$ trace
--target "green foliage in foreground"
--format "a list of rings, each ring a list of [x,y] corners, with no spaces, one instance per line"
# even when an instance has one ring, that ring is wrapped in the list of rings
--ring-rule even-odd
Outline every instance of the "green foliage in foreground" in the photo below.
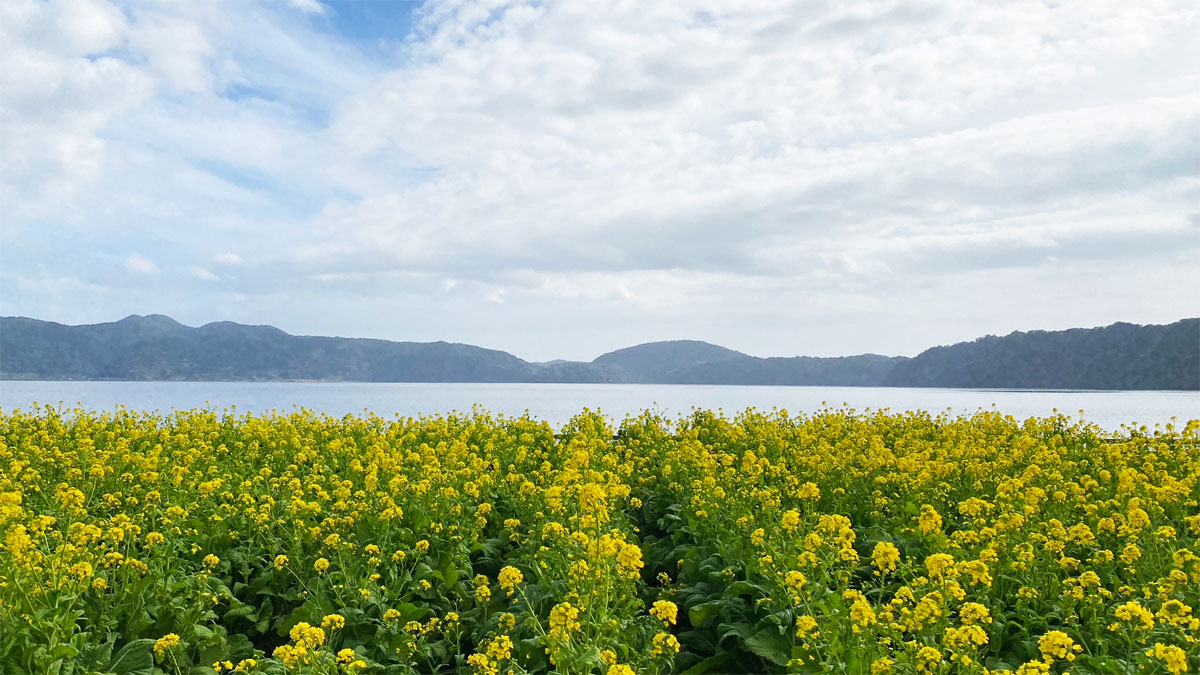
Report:
[[[701,411],[673,423],[645,414],[614,427],[587,410],[559,431],[534,420],[475,415],[391,420],[377,417],[233,416],[201,409],[167,415],[40,411],[0,415],[0,660],[7,672],[72,674],[399,673],[772,673],[1183,673],[1197,667],[1199,556],[1200,421],[1106,443],[1095,428],[1058,417],[1021,423],[990,412],[964,418],[826,410],[810,417],[748,411],[732,419]]]

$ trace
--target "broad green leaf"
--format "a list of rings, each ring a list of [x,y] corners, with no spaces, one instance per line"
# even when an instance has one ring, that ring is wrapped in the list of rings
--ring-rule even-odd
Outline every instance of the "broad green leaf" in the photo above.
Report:
[[[687,611],[689,619],[693,627],[700,628],[717,615],[719,608],[719,602],[715,601],[710,601],[690,607]]]
[[[151,675],[154,668],[153,651],[154,639],[140,639],[129,643],[119,650],[107,667],[107,670],[116,675]]]
[[[769,628],[760,631],[744,641],[746,648],[755,654],[777,665],[786,665],[791,655],[791,641],[787,636],[781,635],[775,629]]]

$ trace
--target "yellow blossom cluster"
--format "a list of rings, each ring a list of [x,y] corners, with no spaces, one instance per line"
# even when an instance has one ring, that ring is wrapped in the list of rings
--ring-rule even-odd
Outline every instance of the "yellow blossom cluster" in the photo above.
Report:
[[[825,409],[810,415],[749,410],[732,417],[700,409],[673,422],[648,411],[619,423],[587,410],[559,429],[530,418],[493,416],[485,412],[416,418],[317,415],[306,410],[258,415],[204,409],[167,414],[40,409],[0,413],[0,660],[14,672],[116,672],[115,658],[154,663],[155,672],[360,673],[535,673],[553,671],[659,675],[692,668],[917,675],[1095,672],[1195,672],[1200,659],[1200,423],[1109,432],[1059,416],[1019,421],[991,411],[968,416]]]

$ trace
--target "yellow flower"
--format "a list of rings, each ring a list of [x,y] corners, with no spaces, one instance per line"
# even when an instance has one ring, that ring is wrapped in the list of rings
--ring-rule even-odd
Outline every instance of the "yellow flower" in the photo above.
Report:
[[[511,658],[512,650],[514,646],[511,638],[507,635],[499,635],[490,641],[487,645],[486,649],[488,656],[496,661],[503,661]]]
[[[807,583],[807,579],[803,573],[795,570],[787,572],[784,578],[784,584],[795,605],[801,604],[803,597],[801,594],[802,590]]]
[[[940,531],[943,523],[942,518],[933,506],[925,504],[921,506],[918,522],[920,531],[924,534],[930,534]]]
[[[656,657],[664,655],[672,655],[676,653],[680,650],[680,645],[677,638],[672,634],[660,632],[653,637],[652,642],[651,657]]]
[[[782,526],[785,531],[789,533],[794,533],[798,528],[800,521],[800,513],[796,510],[792,509],[785,512],[782,518]]]
[[[276,570],[282,570],[287,567],[289,560],[286,555],[277,555],[274,560],[273,565]]]
[[[872,564],[876,567],[878,574],[885,574],[893,572],[896,570],[901,557],[898,548],[890,542],[880,541],[874,548],[872,554]]]
[[[972,586],[981,585],[990,587],[992,584],[992,578],[990,575],[990,571],[986,564],[981,561],[965,561],[957,565],[956,569],[958,573],[970,579]]]
[[[1173,675],[1178,675],[1188,671],[1188,662],[1186,652],[1179,647],[1165,645],[1161,643],[1156,643],[1153,648],[1147,650],[1146,654],[1152,658],[1158,659],[1163,662],[1169,672]]]
[[[942,662],[942,655],[938,649],[928,646],[924,646],[919,649],[916,655],[918,673],[932,671],[936,666]]]
[[[310,649],[314,649],[324,643],[325,639],[325,632],[320,628],[314,627],[305,622],[300,622],[293,627],[289,633],[289,637],[299,646]]]
[[[663,622],[664,626],[671,626],[677,624],[678,608],[676,604],[670,601],[660,600],[654,603],[649,613]]]
[[[212,554],[208,554],[203,560],[203,564],[208,568],[212,569],[218,566],[220,562],[220,560],[217,556]]]
[[[1138,561],[1142,556],[1142,550],[1135,544],[1128,544],[1123,550],[1120,557],[1122,561],[1128,565],[1132,565]]]
[[[559,640],[567,640],[572,632],[580,629],[579,614],[579,609],[568,602],[562,602],[552,608],[550,615],[550,635]]]
[[[1160,609],[1155,615],[1158,620],[1164,623],[1174,626],[1178,626],[1188,621],[1192,611],[1191,607],[1175,599],[1171,599],[1163,603]]]
[[[750,535],[750,539],[752,544],[756,546],[760,546],[764,542],[765,536],[765,530],[762,528],[756,528]]]
[[[958,628],[954,627],[947,627],[944,634],[945,643],[953,649],[958,650],[973,649],[988,644],[988,635],[979,625],[969,625]]]
[[[607,675],[636,675],[634,670],[630,666],[623,664],[615,664],[617,665],[610,666],[607,672]]]
[[[619,568],[623,575],[628,578],[637,579],[640,575],[640,571],[644,564],[642,558],[642,551],[638,546],[631,544],[627,544],[622,547],[617,555],[617,560]]]
[[[345,620],[343,616],[339,614],[330,614],[324,616],[322,620],[322,627],[331,631],[341,630],[345,625]]]
[[[492,662],[486,654],[478,653],[469,655],[467,659],[467,664],[473,668],[478,675],[498,675],[499,671],[498,665]]]
[[[850,610],[850,616],[855,632],[874,624],[877,619],[876,615],[871,606],[860,592],[856,591],[847,591],[846,594],[852,594],[852,602]]]
[[[500,570],[498,577],[498,582],[501,588],[507,591],[507,595],[511,597],[514,593],[517,585],[523,582],[523,575],[517,568],[510,566],[506,566]]]
[[[973,602],[968,602],[963,604],[959,611],[960,619],[964,625],[969,626],[978,624],[983,625],[991,624],[992,621],[989,609],[985,606],[981,604]]]
[[[272,652],[272,656],[280,661],[289,668],[296,668],[311,661],[312,656],[308,648],[302,645],[294,645],[286,644],[278,647]]]
[[[1047,633],[1039,639],[1039,650],[1044,658],[1050,660],[1054,658],[1065,659],[1071,661],[1075,660],[1075,654],[1083,650],[1064,632],[1055,630]]]
[[[815,638],[821,634],[817,631],[818,623],[812,616],[806,615],[802,615],[796,618],[796,628],[797,626],[796,636],[800,638]]]
[[[317,559],[314,563],[314,570],[320,573],[327,571],[330,567],[330,562],[326,558],[322,557]]]
[[[174,633],[169,633],[156,640],[153,646],[153,651],[158,655],[162,656],[172,649],[180,644],[180,636]]]
[[[84,581],[92,577],[93,573],[93,567],[90,563],[84,562],[74,563],[70,569],[71,574],[81,581]]]
[[[1152,630],[1155,624],[1153,614],[1134,599],[1119,606],[1115,611],[1115,616],[1134,630]],[[1119,624],[1113,624],[1109,628],[1115,632],[1123,626]]]
[[[812,482],[807,482],[803,484],[798,492],[798,498],[806,500],[818,500],[821,496],[821,492],[818,486]]]
[[[953,557],[947,554],[939,553],[931,555],[926,558],[925,565],[929,576],[935,578],[942,578],[946,573],[954,568],[954,561]]]

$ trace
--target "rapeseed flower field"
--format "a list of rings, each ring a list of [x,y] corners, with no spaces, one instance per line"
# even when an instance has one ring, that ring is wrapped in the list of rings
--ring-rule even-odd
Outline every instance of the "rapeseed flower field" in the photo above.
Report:
[[[559,431],[536,419],[473,414],[415,418],[327,417],[305,411],[257,416],[203,409],[169,414],[42,409],[0,414],[0,672],[126,675],[240,673],[599,673],[603,675],[761,672],[886,674],[1015,673],[1188,673],[1200,666],[1200,504],[1200,422],[1152,430],[1127,428],[1115,442],[1095,427],[1058,416],[1021,422],[994,412],[965,417],[827,409],[811,415],[749,410],[732,418],[702,410],[674,421],[646,413],[613,426],[604,416],[586,410]]]

